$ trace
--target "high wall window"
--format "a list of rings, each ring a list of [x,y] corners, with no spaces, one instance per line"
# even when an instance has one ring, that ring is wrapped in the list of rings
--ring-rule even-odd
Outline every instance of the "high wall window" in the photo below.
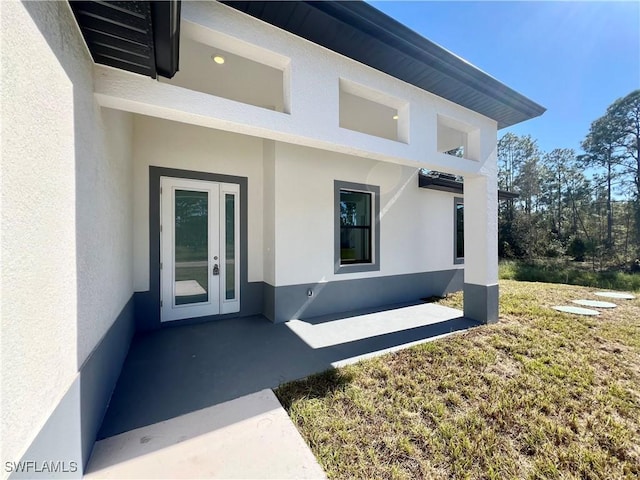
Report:
[[[289,113],[288,85],[289,81],[289,59],[283,57],[256,46],[239,43],[225,45],[206,43],[190,37],[188,28],[180,38],[180,69],[172,79],[158,77],[159,81],[177,86],[278,112]]]
[[[478,128],[438,114],[437,117],[437,151],[451,156],[474,160],[478,160],[479,151],[480,131]]]
[[[409,107],[408,102],[387,95],[383,93],[341,78],[339,84],[339,127],[391,140],[408,143]]]
[[[464,263],[464,206],[462,198],[455,198],[454,203],[454,264],[459,264]]]
[[[378,226],[379,210],[379,187],[346,182],[334,181],[335,219],[335,273],[342,273],[379,270],[379,230]]]

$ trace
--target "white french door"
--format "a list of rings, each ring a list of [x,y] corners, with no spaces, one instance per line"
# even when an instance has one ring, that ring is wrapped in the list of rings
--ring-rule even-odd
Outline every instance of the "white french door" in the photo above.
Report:
[[[161,322],[237,312],[240,308],[239,276],[239,185],[169,177],[161,177],[160,201],[161,305]]]

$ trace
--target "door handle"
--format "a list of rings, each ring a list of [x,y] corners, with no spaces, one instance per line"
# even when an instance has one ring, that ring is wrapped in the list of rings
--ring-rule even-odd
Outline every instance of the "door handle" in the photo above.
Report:
[[[214,276],[219,275],[219,268],[218,264],[214,264],[213,268],[213,272],[212,273]]]

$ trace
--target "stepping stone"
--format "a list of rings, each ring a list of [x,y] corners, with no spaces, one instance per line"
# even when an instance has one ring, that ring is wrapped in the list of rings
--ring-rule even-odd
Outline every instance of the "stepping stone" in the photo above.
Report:
[[[595,310],[578,307],[570,306],[555,306],[551,308],[561,312],[570,313],[574,314],[581,315],[593,316],[600,315],[600,312]]]
[[[595,292],[595,295],[605,297],[619,299],[633,299],[636,297],[633,295],[628,293],[620,292]]]
[[[574,300],[571,302],[581,305],[589,307],[600,308],[615,308],[617,305],[614,303],[602,301],[592,300],[585,300],[582,299],[578,300]]]

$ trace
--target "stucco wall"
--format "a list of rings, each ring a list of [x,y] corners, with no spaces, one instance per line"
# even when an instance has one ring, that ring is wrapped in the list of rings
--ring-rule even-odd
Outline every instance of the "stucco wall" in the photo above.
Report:
[[[276,286],[404,274],[460,268],[453,265],[453,195],[419,188],[416,168],[355,157],[277,142],[276,147]],[[380,187],[380,271],[334,274],[334,180],[374,185]]]
[[[487,155],[473,155],[474,161],[437,153],[437,124],[439,115],[463,124],[468,128],[489,134],[468,138],[471,144],[483,142],[476,150],[484,152],[495,148],[497,123],[491,119],[266,23],[218,2],[182,2],[181,35],[229,52],[266,63],[282,65],[285,72],[285,109],[289,114],[278,113],[254,106],[104,67],[96,67],[96,90],[98,101],[107,106],[137,113],[284,142],[413,166],[420,166],[462,175],[478,174]],[[346,84],[356,85],[372,94],[364,97],[399,109],[398,125],[401,141],[394,141],[340,127],[340,88]],[[200,56],[201,76],[208,79],[211,66],[210,50]],[[254,82],[257,88],[263,78],[252,78]],[[351,88],[350,93],[358,93]]]
[[[264,281],[273,286],[276,286],[275,277],[276,268],[275,253],[275,240],[276,232],[275,209],[275,198],[276,194],[275,187],[275,142],[270,140],[264,140],[264,161],[263,165],[264,177],[263,218],[264,274]]]
[[[248,177],[248,277],[249,281],[264,281],[275,286],[444,270],[462,267],[453,265],[453,195],[418,188],[417,169],[403,166],[193,126],[142,116],[134,116],[135,205],[134,209],[135,289],[140,292],[149,289],[148,170],[150,165],[196,171]],[[349,274],[334,274],[334,180],[380,185],[381,197],[381,271]]]
[[[67,2],[1,2],[2,74],[2,271],[1,275],[2,343],[2,461],[18,461],[77,377],[79,368],[110,326],[132,294],[131,256],[130,169],[128,114],[101,111],[93,97],[93,67]],[[114,149],[106,150],[105,144],[114,142]]]
[[[82,140],[76,145],[76,222],[78,309],[78,354],[79,366],[84,361],[109,328],[133,293],[133,228],[132,190],[133,180],[132,145],[132,114],[108,109],[97,109],[95,103],[87,97],[87,123],[77,126],[77,133]]]
[[[263,215],[263,143],[262,139],[198,127],[142,116],[134,116],[134,181],[136,186],[134,192],[134,286],[136,291],[148,291],[149,284],[149,165],[153,166],[248,177],[248,282],[263,281]]]

